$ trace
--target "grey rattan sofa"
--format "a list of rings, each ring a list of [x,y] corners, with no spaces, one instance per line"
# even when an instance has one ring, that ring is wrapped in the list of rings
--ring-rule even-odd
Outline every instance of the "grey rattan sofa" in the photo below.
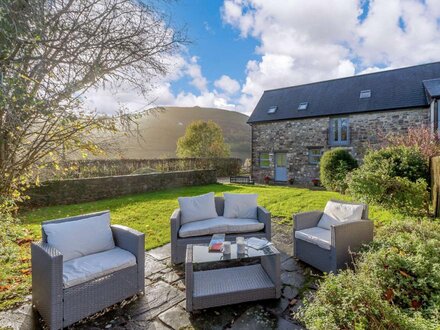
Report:
[[[314,211],[297,214],[293,216],[294,225],[293,228],[293,252],[295,257],[303,261],[324,272],[332,272],[336,273],[338,269],[341,269],[352,265],[352,257],[350,252],[356,252],[364,244],[373,240],[373,222],[368,219],[368,207],[366,204],[332,201],[333,202],[354,205],[362,205],[363,207],[361,220],[353,221],[347,221],[332,225],[328,233],[327,242],[319,242],[316,244],[310,242],[296,237],[295,232],[307,229],[317,228],[319,222],[323,213],[322,211]]]
[[[173,213],[170,219],[171,227],[171,259],[173,264],[181,263],[185,261],[186,249],[187,244],[198,244],[209,243],[213,235],[186,237],[184,238],[179,236],[179,231],[181,227],[181,214],[180,209],[176,209]],[[258,221],[264,224],[264,228],[262,230],[255,232],[232,234],[226,234],[226,241],[235,241],[236,237],[240,236],[245,238],[254,237],[265,238],[270,241],[271,239],[271,214],[267,210],[260,206],[257,207],[257,215]],[[215,205],[218,216],[222,216],[224,213],[224,197],[215,197]]]
[[[47,243],[47,235],[42,228],[42,241],[31,244],[32,264],[32,301],[34,306],[39,312],[50,329],[60,329],[76,322],[105,308],[136,294],[144,292],[145,239],[144,234],[124,226],[112,225],[111,230],[115,248],[130,252],[137,259],[134,264],[91,280],[68,287],[63,283],[63,255],[55,248]],[[68,222],[87,219],[91,217],[106,215],[108,211],[43,222],[43,225],[49,224]]]

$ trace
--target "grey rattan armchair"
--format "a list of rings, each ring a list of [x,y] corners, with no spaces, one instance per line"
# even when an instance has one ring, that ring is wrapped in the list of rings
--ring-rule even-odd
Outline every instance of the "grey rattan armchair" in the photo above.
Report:
[[[179,236],[179,232],[181,225],[181,213],[180,209],[176,209],[173,213],[170,219],[171,231],[171,260],[173,264],[181,263],[185,261],[186,249],[187,244],[202,244],[209,243],[212,237],[212,235],[189,237],[183,238]],[[232,234],[226,234],[226,241],[234,241],[239,236],[247,238],[254,237],[265,238],[270,241],[271,239],[271,213],[262,207],[258,205],[257,214],[258,221],[264,224],[263,230],[255,232]],[[224,197],[215,197],[215,205],[218,216],[222,216],[224,213]]]
[[[47,243],[47,236],[42,229],[42,241],[31,244],[32,266],[32,297],[33,305],[39,312],[50,329],[61,329],[74,323],[105,308],[136,294],[144,292],[145,239],[144,234],[124,226],[112,225],[111,229],[116,247],[128,251],[136,257],[136,264],[88,281],[66,288],[63,283],[63,255],[56,249]],[[57,223],[80,220],[104,214],[109,211],[55,220],[49,223]]]
[[[323,213],[322,211],[315,211],[296,214],[293,217],[293,252],[295,257],[303,261],[324,272],[332,272],[336,273],[338,270],[352,265],[352,256],[349,252],[355,252],[359,250],[362,245],[372,241],[373,237],[373,230],[374,226],[372,221],[368,219],[368,206],[365,204],[351,203],[343,201],[344,204],[363,205],[362,219],[357,221],[351,221],[343,222],[331,226],[330,233],[329,249],[323,247],[318,244],[314,244],[302,239],[297,238],[294,232],[317,227]]]

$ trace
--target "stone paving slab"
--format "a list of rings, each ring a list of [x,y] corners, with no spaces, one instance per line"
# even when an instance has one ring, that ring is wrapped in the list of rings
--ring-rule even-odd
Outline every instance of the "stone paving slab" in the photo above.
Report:
[[[167,267],[166,265],[160,262],[152,257],[148,255],[146,255],[145,258],[145,277],[147,277],[147,278],[154,274],[163,270]]]
[[[164,282],[160,281],[145,289],[146,290],[146,294],[129,306],[127,306],[127,311],[133,319],[151,320],[161,313],[185,299],[184,293],[176,288]]]
[[[210,329],[214,330],[229,329],[304,329],[292,319],[292,311],[296,311],[303,305],[298,294],[304,283],[308,283],[306,289],[315,289],[306,274],[304,264],[292,258],[292,243],[291,226],[278,224],[275,222],[273,226],[273,241],[276,247],[280,250],[282,263],[281,272],[283,286],[281,299],[246,303],[209,309],[187,313],[185,309],[185,296],[184,269],[183,265],[172,266],[170,259],[171,248],[169,244],[146,252],[145,279],[145,294],[109,308],[103,313],[91,317],[70,327],[70,329],[142,329],[146,330],[183,329]],[[0,325],[15,329],[25,330],[42,329],[38,314],[32,311],[30,303],[26,303],[17,309],[0,313]]]
[[[247,310],[232,324],[231,329],[238,330],[247,330],[251,329],[256,330],[260,330],[275,329],[276,327],[277,321],[276,317],[275,317],[268,312],[260,305],[255,306],[251,307]]]
[[[4,327],[5,328],[10,328],[15,330],[36,329],[41,329],[38,321],[38,317],[32,308],[31,304],[28,303],[22,306],[15,310],[11,310],[0,312],[0,328]]]
[[[173,329],[179,329],[183,328],[188,329],[193,329],[189,313],[186,312],[183,308],[178,305],[166,311],[159,315],[159,319],[164,323]]]
[[[281,264],[281,269],[290,272],[297,271],[301,270],[301,266],[298,261],[293,258],[290,258],[286,260]]]
[[[281,282],[285,285],[293,286],[297,288],[301,288],[303,286],[305,279],[303,274],[299,272],[295,271],[297,272],[282,272],[281,277]]]
[[[171,257],[171,244],[169,243],[163,246],[147,251],[147,255],[151,256],[157,260],[161,261]]]

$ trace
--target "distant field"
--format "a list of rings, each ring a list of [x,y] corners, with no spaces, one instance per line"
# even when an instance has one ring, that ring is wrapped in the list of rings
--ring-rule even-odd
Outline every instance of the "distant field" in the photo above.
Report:
[[[109,155],[109,158],[116,158],[147,159],[156,158],[175,157],[176,145],[178,138],[184,135],[187,125],[196,120],[211,120],[215,122],[222,128],[225,141],[230,145],[232,156],[244,159],[250,158],[250,126],[247,124],[248,116],[237,112],[211,108],[191,107],[186,108],[182,107],[167,107],[162,110],[154,110],[139,120],[139,126],[140,136],[133,135],[127,136],[120,135],[112,139],[112,144],[119,146],[120,151]]]

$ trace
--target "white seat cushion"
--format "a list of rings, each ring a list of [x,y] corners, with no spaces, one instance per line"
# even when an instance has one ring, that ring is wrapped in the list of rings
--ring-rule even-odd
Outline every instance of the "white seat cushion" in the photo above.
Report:
[[[331,231],[329,230],[318,227],[313,227],[297,231],[295,231],[295,238],[300,239],[319,246],[320,247],[327,250],[331,250]]]
[[[356,221],[361,220],[362,216],[363,209],[363,205],[348,204],[342,202],[328,201],[325,208],[320,220],[318,223],[318,227],[325,229],[330,230],[332,225],[338,224],[342,222],[352,221]]]
[[[204,220],[217,217],[218,216],[215,205],[215,197],[213,192],[210,193],[193,197],[179,197],[178,200],[181,212],[181,224],[189,223],[195,221]]]
[[[179,236],[184,238],[187,237],[202,236],[215,234],[220,233],[230,234],[233,233],[241,233],[256,232],[264,229],[264,224],[254,219],[233,219],[222,217],[218,217],[210,219],[198,221],[189,223],[182,225],[179,231]]]
[[[63,283],[65,288],[67,288],[92,280],[131,266],[136,265],[136,258],[132,253],[117,247],[110,250],[73,259],[63,263]]]
[[[224,212],[223,216],[227,218],[255,219],[257,219],[257,200],[258,194],[238,194],[224,193]]]
[[[63,256],[63,261],[65,261],[108,250],[113,249],[115,246],[110,225],[110,213],[107,212],[102,214],[85,218],[85,219],[70,221],[55,223],[47,223],[42,226],[44,231],[47,236],[47,243],[57,249]]]

